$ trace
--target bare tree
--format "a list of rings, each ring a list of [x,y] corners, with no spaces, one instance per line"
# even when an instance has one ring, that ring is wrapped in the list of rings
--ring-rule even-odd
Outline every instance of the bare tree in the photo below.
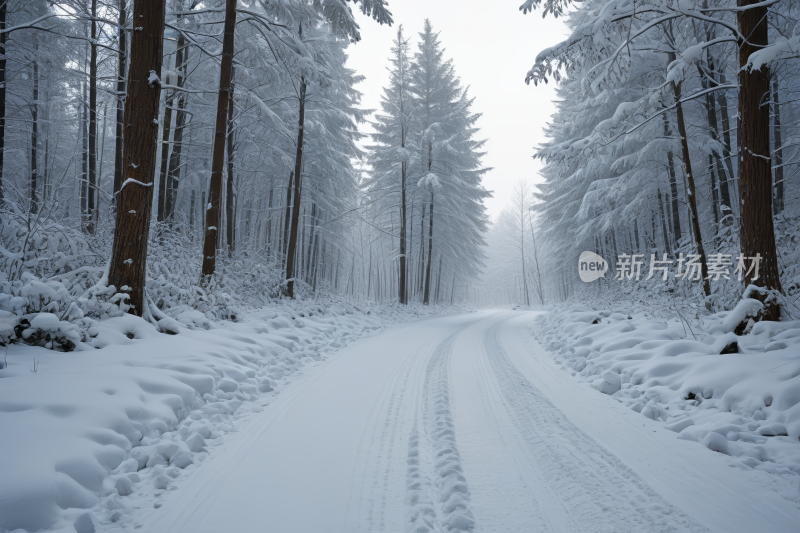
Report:
[[[514,231],[518,233],[518,241],[522,276],[523,294],[525,301],[525,305],[530,306],[530,300],[526,270],[525,243],[525,230],[526,220],[529,215],[529,201],[531,194],[530,186],[523,178],[516,182],[512,191],[510,206],[510,212],[514,225]]]

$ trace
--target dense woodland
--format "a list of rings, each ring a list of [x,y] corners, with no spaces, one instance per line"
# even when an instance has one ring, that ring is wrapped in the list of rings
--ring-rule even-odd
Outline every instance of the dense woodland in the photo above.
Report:
[[[358,85],[363,77],[346,66],[348,48],[361,39],[352,9],[358,9],[379,24],[392,24],[391,14],[382,0],[312,0],[250,1],[0,0],[0,190],[2,206],[0,306],[8,312],[76,309],[93,317],[131,311],[156,323],[176,309],[193,308],[219,318],[236,318],[240,307],[282,298],[341,295],[381,302],[523,304],[550,303],[621,285],[608,277],[591,288],[581,285],[574,267],[582,250],[593,250],[610,260],[612,275],[619,254],[698,258],[702,278],[642,283],[629,290],[664,291],[701,302],[709,310],[730,308],[750,281],[765,287],[770,318],[799,288],[795,247],[798,210],[798,4],[779,0],[756,3],[722,1],[602,0],[577,3],[527,0],[521,11],[566,18],[572,36],[538,55],[526,81],[557,84],[559,107],[546,131],[552,140],[534,151],[545,165],[538,189],[522,178],[505,212],[491,225],[485,211],[483,147],[473,100],[429,21],[416,34],[397,25],[380,110],[363,110]],[[709,263],[739,256],[761,258],[759,277],[709,279]]]
[[[482,268],[483,235],[488,224],[483,205],[481,152],[471,100],[428,21],[414,40],[400,26],[388,64],[392,74],[368,140],[363,132],[372,110],[361,109],[358,85],[363,77],[346,67],[346,49],[361,38],[350,7],[356,7],[382,25],[393,22],[384,2],[226,1],[167,0],[162,2],[25,0],[1,2],[0,28],[2,32],[5,120],[1,131],[4,307],[24,306],[28,312],[70,306],[72,297],[90,315],[129,311],[157,322],[166,310],[188,306],[224,318],[235,318],[238,306],[300,295],[338,294],[389,302],[453,302],[466,297],[467,284]],[[25,289],[33,278],[56,291]]]
[[[527,0],[521,10],[566,19],[571,35],[563,42],[541,52],[526,77],[530,84],[557,83],[559,102],[547,132],[551,140],[535,152],[544,165],[543,182],[533,196],[518,193],[497,227],[496,252],[506,261],[493,265],[488,288],[510,302],[558,302],[573,296],[598,297],[606,290],[638,291],[643,296],[665,293],[686,297],[714,310],[731,309],[751,281],[783,295],[784,311],[797,314],[796,298],[800,288],[797,251],[800,171],[798,90],[800,86],[798,40],[800,5],[796,2],[626,0],[571,2]],[[661,260],[665,252],[676,268],[678,257],[695,255],[702,266],[702,279],[676,279],[614,283],[617,256],[643,254],[643,281],[648,273],[651,253]],[[609,261],[610,273],[599,284],[585,285],[577,278],[578,256],[585,250],[594,251]],[[762,258],[757,280],[753,270],[742,282],[733,275],[739,255]],[[727,262],[730,280],[715,274],[715,266]]]

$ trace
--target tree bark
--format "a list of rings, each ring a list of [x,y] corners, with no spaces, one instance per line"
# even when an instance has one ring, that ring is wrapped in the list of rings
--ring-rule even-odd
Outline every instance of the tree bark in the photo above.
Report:
[[[127,34],[124,28],[127,20],[126,3],[127,0],[119,0],[119,40],[117,94],[115,149],[115,163],[113,193],[115,197],[119,192],[121,188],[124,174],[123,167],[123,157],[124,105],[125,77],[126,62]]]
[[[755,71],[745,68],[749,56],[768,44],[767,6],[736,12],[740,34],[746,36],[747,40],[739,44],[739,111],[741,135],[739,158],[740,235],[741,251],[746,257],[762,257],[758,277],[754,278],[754,272],[747,272],[744,280],[745,286],[752,283],[770,290],[782,291],[779,273],[772,214],[772,181],[769,128],[770,124],[769,106],[764,104],[770,90],[770,73],[767,66]],[[780,319],[780,310],[776,301],[772,300],[765,305],[764,320],[776,320]],[[738,0],[741,7],[756,4],[758,0]]]
[[[294,176],[293,201],[293,205],[291,221],[291,227],[287,252],[287,264],[286,268],[287,288],[287,294],[290,298],[294,298],[295,256],[297,248],[298,231],[302,188],[302,166],[305,108],[306,86],[305,80],[301,78],[299,99],[298,130]],[[302,37],[302,27],[300,33]]]
[[[220,213],[222,190],[222,174],[224,162],[228,106],[231,89],[231,79],[234,48],[234,41],[236,10],[236,0],[226,0],[226,7],[220,77],[214,142],[212,157],[212,164],[206,225],[204,231],[204,245],[201,283],[206,284],[215,273],[220,219]]]
[[[160,76],[163,57],[163,41],[166,0],[152,0],[148,2],[136,2],[134,6],[134,18],[137,22],[137,28],[133,33],[131,41],[131,59],[128,77],[125,116],[130,118],[126,128],[123,165],[125,179],[118,194],[116,221],[108,282],[116,287],[118,292],[129,293],[130,313],[142,316],[146,303],[144,292],[145,284],[147,249],[152,207],[157,145],[158,127],[153,121],[158,116],[161,87],[158,82],[150,83],[151,74]]]

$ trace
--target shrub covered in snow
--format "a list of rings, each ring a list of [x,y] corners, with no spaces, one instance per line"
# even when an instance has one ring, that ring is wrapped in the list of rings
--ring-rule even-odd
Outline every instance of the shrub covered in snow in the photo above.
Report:
[[[5,211],[0,214],[0,343],[22,342],[61,351],[69,351],[90,345],[98,321],[120,316],[128,311],[127,294],[107,284],[105,266],[110,247],[110,232],[108,228],[90,237],[70,228],[46,221],[33,224],[20,213]],[[254,309],[281,298],[283,275],[276,257],[271,255],[221,254],[216,275],[207,286],[200,286],[200,262],[197,254],[199,245],[180,232],[154,232],[150,242],[146,289],[148,304],[143,317],[161,332],[173,334],[184,328],[210,328],[213,321],[240,321],[245,309]],[[298,283],[301,297],[310,297],[308,288]],[[46,315],[42,320],[35,319],[42,313]]]

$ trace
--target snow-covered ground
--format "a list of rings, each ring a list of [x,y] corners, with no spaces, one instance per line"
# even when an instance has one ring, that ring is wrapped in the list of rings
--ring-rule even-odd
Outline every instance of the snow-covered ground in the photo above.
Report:
[[[786,389],[770,388],[773,400],[753,429],[724,434],[729,446],[759,445],[765,455],[752,467],[741,455],[718,453],[693,441],[706,442],[711,418],[739,415],[722,412],[726,395],[736,388],[731,372],[697,390],[704,399],[680,410],[683,416],[667,416],[680,402],[658,386],[683,394],[672,382],[659,386],[648,372],[662,358],[682,359],[652,349],[648,359],[625,358],[616,351],[632,348],[601,349],[637,331],[651,339],[656,321],[637,315],[628,320],[597,312],[598,325],[582,319],[589,311],[492,311],[420,320],[384,328],[404,318],[326,310],[294,309],[295,320],[263,317],[223,328],[151,338],[117,339],[118,348],[65,354],[27,347],[12,347],[0,390],[2,441],[0,491],[0,526],[76,531],[145,531],[149,533],[286,532],[559,532],[795,531],[800,520],[797,473],[794,468],[798,443],[792,412],[785,405],[794,377],[782,374],[773,382],[786,384]],[[597,373],[571,376],[574,355],[585,346],[597,368],[620,370],[620,389],[611,395],[600,392]],[[632,388],[650,397],[645,406],[660,416],[648,417],[628,407]],[[685,439],[668,428],[688,415],[693,419],[697,439]],[[782,423],[790,435],[769,437],[758,429]],[[698,349],[715,343],[696,341],[694,358],[715,357]],[[759,333],[755,331],[742,350],[754,350]],[[29,370],[34,350],[41,366],[35,375]],[[113,318],[100,336],[121,330]],[[748,442],[746,431],[765,439],[765,443]],[[674,367],[663,367],[661,376],[677,376]],[[757,356],[780,357],[780,350],[762,352]],[[751,366],[735,376],[757,373]],[[700,372],[690,363],[686,375]]]
[[[741,312],[751,301],[744,300],[735,310],[707,316],[679,316],[671,320],[657,319],[642,311],[630,313],[621,309],[597,311],[576,305],[538,318],[534,329],[543,346],[555,356],[555,361],[579,380],[589,382],[593,388],[614,398],[633,411],[658,422],[677,434],[677,438],[697,442],[711,450],[730,456],[732,465],[745,470],[756,469],[774,474],[776,484],[785,486],[784,496],[800,504],[800,321],[762,322],[754,324],[747,335],[735,335],[732,330],[742,321]]]
[[[145,504],[151,509],[157,496],[204,461],[210,451],[243,424],[288,382],[325,360],[356,339],[373,334],[391,325],[440,311],[417,306],[407,309],[386,306],[363,310],[347,304],[288,302],[250,313],[242,323],[213,323],[207,320],[198,329],[177,328],[178,335],[161,334],[151,324],[130,315],[95,322],[88,344],[79,342],[76,351],[65,353],[17,343],[0,352],[0,531],[17,530],[87,531],[129,521],[134,508]],[[68,330],[74,326],[44,312],[34,319],[35,327]]]

